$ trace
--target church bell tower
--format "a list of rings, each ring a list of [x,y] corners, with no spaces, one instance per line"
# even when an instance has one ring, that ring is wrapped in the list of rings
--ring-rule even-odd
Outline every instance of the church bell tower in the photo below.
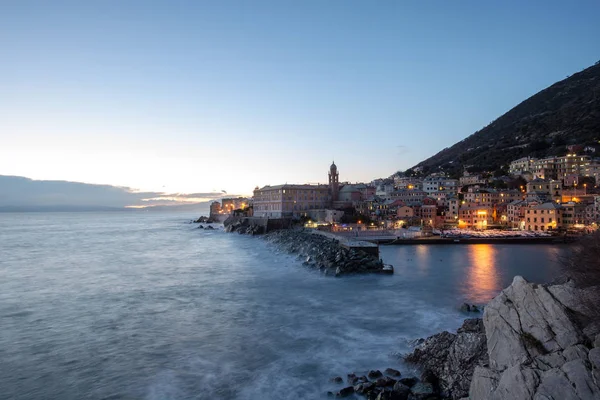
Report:
[[[338,200],[339,188],[339,174],[337,171],[337,167],[333,161],[328,175],[329,177],[329,186],[332,198],[332,201],[336,201]]]

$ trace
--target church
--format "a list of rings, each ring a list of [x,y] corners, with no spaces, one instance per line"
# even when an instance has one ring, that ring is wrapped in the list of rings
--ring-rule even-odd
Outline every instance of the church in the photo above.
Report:
[[[256,187],[254,191],[253,202],[253,210],[254,216],[259,217],[281,218],[286,217],[298,217],[307,214],[308,211],[315,210],[330,209],[335,203],[339,202],[340,190],[339,175],[336,164],[333,162],[330,167],[328,174],[328,184],[286,184],[271,186],[268,185],[261,188]]]

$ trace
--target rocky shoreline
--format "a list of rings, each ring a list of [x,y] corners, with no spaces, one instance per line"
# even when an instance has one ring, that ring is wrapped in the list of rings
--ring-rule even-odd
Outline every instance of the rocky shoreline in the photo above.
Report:
[[[584,305],[580,299],[585,297],[584,290],[576,288],[571,282],[559,285],[540,285],[529,282],[517,275],[510,286],[504,290],[485,307],[483,319],[467,319],[457,333],[442,332],[425,339],[405,360],[431,372],[439,386],[439,398],[476,400],[527,399],[540,400],[544,399],[587,400],[600,399],[600,325],[594,317],[595,311]]]
[[[351,274],[374,273],[393,274],[393,266],[383,264],[382,260],[358,248],[345,248],[338,239],[323,236],[308,229],[301,228],[283,229],[274,230],[267,233],[265,226],[246,218],[238,219],[231,218],[224,222],[224,228],[226,232],[236,232],[240,234],[257,235],[262,235],[262,238],[273,244],[283,251],[297,255],[298,259],[303,260],[304,265],[319,270],[328,275],[339,276]]]
[[[274,244],[283,251],[293,254],[297,254],[299,259],[304,259],[303,265],[321,270],[325,274],[337,276],[361,273],[381,273],[388,274],[393,273],[393,268],[383,264],[382,260],[361,250],[344,248],[337,240],[312,233],[309,229],[291,229],[289,230],[277,230],[264,235],[263,238],[269,242]]]
[[[375,370],[365,374],[348,374],[345,387],[328,395],[338,397],[350,397],[363,396],[369,400],[438,400],[442,399],[465,400],[600,400],[600,314],[597,303],[595,307],[581,300],[589,297],[590,293],[600,293],[600,287],[578,289],[572,282],[550,285],[541,285],[529,282],[517,275],[511,284],[484,307],[483,318],[467,318],[456,333],[442,332],[425,339],[420,339],[412,352],[404,356],[405,361],[423,371],[419,379],[414,377],[402,378],[399,371],[388,369],[383,373]],[[336,276],[355,273],[386,272],[382,261],[367,253],[345,248],[336,240],[301,229],[271,231],[263,237],[284,251],[297,255],[306,265]],[[257,234],[261,230],[255,226],[239,224],[232,230],[240,233]],[[464,305],[461,309],[466,312],[480,312],[479,306]],[[331,381],[339,385],[344,383],[343,377],[335,377]]]
[[[421,376],[421,380],[414,377],[403,377],[400,371],[388,367],[383,373],[378,370],[372,370],[364,375],[359,375],[352,373],[347,375],[347,386],[335,392],[327,392],[328,396],[342,398],[357,395],[363,396],[369,400],[410,400],[438,399],[438,384],[435,376],[426,370]],[[331,379],[332,383],[342,384],[344,381],[342,377],[336,377]]]

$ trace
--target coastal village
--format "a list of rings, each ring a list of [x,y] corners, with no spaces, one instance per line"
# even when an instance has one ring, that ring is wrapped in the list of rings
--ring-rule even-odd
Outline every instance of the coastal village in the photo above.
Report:
[[[290,184],[256,187],[252,198],[227,198],[211,204],[210,213],[212,219],[222,221],[230,215],[251,216],[273,219],[290,218],[302,221],[308,227],[361,237],[392,235],[396,237],[413,238],[435,235],[505,235],[509,231],[538,236],[580,234],[596,230],[600,221],[600,190],[597,184],[600,173],[600,158],[595,158],[596,147],[565,146],[565,155],[542,158],[525,157],[512,161],[504,171],[474,172],[464,169],[462,176],[456,177],[441,171],[424,175],[420,168],[399,172],[388,178],[365,183],[340,182],[337,164],[332,163],[327,174],[328,184]]]

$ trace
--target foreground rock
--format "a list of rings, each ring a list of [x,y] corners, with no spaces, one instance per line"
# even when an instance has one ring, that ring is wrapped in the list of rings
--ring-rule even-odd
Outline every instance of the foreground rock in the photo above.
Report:
[[[504,290],[486,306],[482,320],[478,319],[467,320],[456,334],[443,332],[427,339],[411,354],[406,357],[407,361],[414,362],[431,371],[438,380],[442,395],[455,399],[468,395],[470,400],[532,399],[537,400],[549,399],[584,400],[600,399],[600,340],[598,323],[588,317],[594,314],[579,301],[582,293],[571,284],[546,286],[530,283],[517,275],[509,287]]]
[[[432,400],[441,399],[439,392],[436,386],[427,380],[426,375],[420,380],[414,377],[398,379],[401,375],[400,371],[389,368],[385,370],[385,374],[378,370],[369,371],[366,375],[357,375],[353,373],[347,375],[347,386],[340,389],[336,392],[330,391],[327,393],[331,396],[342,398],[351,396],[355,394],[362,396],[368,400],[420,400],[425,399]],[[341,384],[340,377],[335,377],[329,381]]]
[[[190,221],[190,223],[212,223],[214,222],[211,218],[204,216],[202,216],[195,220]]]
[[[529,283],[517,275],[511,285],[489,303],[485,311],[483,319],[487,335],[489,366],[476,367],[470,389],[470,400],[497,399],[600,399],[600,377],[596,355],[600,352],[599,348],[592,349],[592,338],[585,335],[576,315],[584,310],[579,308],[577,290],[571,284],[546,286]]]
[[[286,252],[297,254],[299,258],[304,260],[305,265],[319,269],[325,273],[337,276],[349,274],[364,273],[392,273],[390,266],[384,266],[383,262],[376,257],[361,250],[343,248],[337,240],[314,234],[310,230],[300,229],[272,231],[263,237]]]
[[[471,378],[477,365],[487,365],[488,361],[485,330],[482,319],[467,319],[455,334],[446,331],[429,337],[415,349],[412,353],[405,357],[406,361],[417,364],[434,376],[433,383],[439,385],[442,396],[457,399],[468,395]]]

